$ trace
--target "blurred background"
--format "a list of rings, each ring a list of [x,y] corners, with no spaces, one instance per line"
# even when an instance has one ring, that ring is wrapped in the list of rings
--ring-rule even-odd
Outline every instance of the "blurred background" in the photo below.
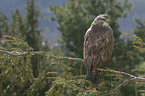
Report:
[[[49,17],[53,16],[53,13],[50,11],[49,4],[62,6],[65,3],[67,3],[67,0],[46,0],[40,1],[42,0],[36,0],[36,5],[40,7],[40,13],[44,15],[43,18],[40,18],[40,25],[39,27],[44,29],[44,32],[42,34],[44,40],[48,40],[51,44],[51,47],[55,47],[53,46],[57,45],[57,41],[60,37],[60,33],[61,34],[57,29],[57,25],[58,26],[57,22],[53,22],[49,20]],[[143,0],[130,0],[131,3],[133,3],[133,6],[131,10],[126,18],[119,18],[118,22],[120,26],[119,30],[122,31],[132,34],[133,34],[133,31],[137,25],[134,19],[137,18],[141,19],[143,22],[145,19],[145,14],[144,10],[145,6],[144,7],[145,1]],[[12,0],[14,1],[6,0],[0,0],[0,8],[2,12],[2,13],[6,14],[6,15],[9,19],[10,22],[12,18],[10,13],[15,11],[15,9],[19,9],[21,14],[24,16],[25,14],[25,9],[26,1],[24,0]],[[125,0],[121,0],[119,1],[123,1]]]

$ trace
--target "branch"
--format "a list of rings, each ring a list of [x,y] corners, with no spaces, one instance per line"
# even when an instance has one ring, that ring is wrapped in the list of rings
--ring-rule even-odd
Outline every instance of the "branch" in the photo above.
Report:
[[[23,52],[23,53],[12,51],[11,52],[9,51],[0,50],[0,53],[4,53],[15,56],[19,56],[28,55],[30,53],[28,52]]]
[[[131,79],[129,80],[136,82],[145,82],[145,78],[139,77],[137,77],[128,73],[123,72],[114,70],[108,68],[104,68],[110,70],[117,73],[121,73],[122,74],[130,77]]]
[[[125,84],[128,83],[128,82],[133,80],[135,78],[126,80],[122,83],[112,90],[110,91],[111,93],[121,87]]]
[[[106,67],[105,68],[105,69],[118,73],[120,73],[127,76],[134,78],[135,76],[128,73],[123,72],[110,69]]]
[[[129,76],[130,79],[125,80],[125,81],[112,90],[108,92],[111,93],[118,89],[127,83],[131,81],[136,82],[145,82],[145,78],[139,77],[137,77],[128,73],[123,72],[114,70],[107,68],[104,69],[110,70],[114,72],[123,74],[124,75]],[[106,94],[105,93],[105,95],[106,95]],[[103,96],[104,96],[104,95],[103,94]]]
[[[84,60],[79,58],[66,57],[62,57],[58,56],[50,55],[46,52],[42,51],[38,51],[26,52],[22,52],[24,53],[12,51],[11,52],[9,51],[0,50],[0,53],[4,53],[15,56],[22,56],[30,54],[31,55],[44,54],[42,55],[53,57],[51,58],[60,59],[67,60],[78,61],[84,63]]]
[[[57,59],[59,59],[70,60],[75,61],[73,60],[78,61],[79,61],[83,63],[84,63],[84,60],[79,58],[66,57],[63,57],[51,56],[54,57]]]

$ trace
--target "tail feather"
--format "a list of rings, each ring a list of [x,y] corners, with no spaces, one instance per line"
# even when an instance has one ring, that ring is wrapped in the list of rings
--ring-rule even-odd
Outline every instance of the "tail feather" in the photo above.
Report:
[[[92,72],[92,81],[90,82],[98,84],[100,79],[100,71],[94,68],[94,70]]]
[[[100,79],[100,71],[94,68],[91,72],[91,70],[87,71],[87,78],[85,78],[93,83],[98,84]]]
[[[91,76],[91,71],[89,71],[91,70],[87,71],[87,75],[86,80],[92,81]]]

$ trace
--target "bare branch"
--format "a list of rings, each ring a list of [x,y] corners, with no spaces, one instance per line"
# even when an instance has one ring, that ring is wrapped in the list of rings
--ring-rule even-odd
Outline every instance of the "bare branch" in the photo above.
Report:
[[[123,86],[124,84],[128,83],[128,82],[133,80],[135,78],[126,80],[122,83],[112,90],[109,92],[112,92]]]
[[[68,60],[74,60],[72,61],[76,60],[74,61],[79,61],[83,63],[84,63],[84,60],[79,58],[66,57],[56,57],[58,58]]]
[[[110,69],[106,67],[105,68],[105,69],[118,73],[120,73],[127,76],[134,78],[135,76],[128,73],[123,72]]]
[[[21,56],[29,54],[29,52],[23,52],[23,53],[12,51],[11,52],[9,51],[0,50],[0,53],[4,53],[15,56]]]
[[[145,78],[139,77],[135,77],[133,81],[138,82],[145,82]]]

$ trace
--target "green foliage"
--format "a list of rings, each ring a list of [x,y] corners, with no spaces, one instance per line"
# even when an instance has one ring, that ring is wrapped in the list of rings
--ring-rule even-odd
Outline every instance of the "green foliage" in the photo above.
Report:
[[[140,19],[135,19],[135,20],[138,25],[134,31],[135,34],[142,39],[142,42],[145,42],[145,23],[144,25],[145,21],[144,20],[144,24],[143,21],[142,23]],[[143,47],[145,47],[145,44],[143,44]]]
[[[144,47],[145,45],[144,41],[139,37],[136,35],[134,35],[132,36],[127,33],[123,32],[121,33],[128,35],[129,37],[134,39],[136,41],[132,42],[133,47],[138,48],[142,51],[144,51],[145,49]]]
[[[50,53],[42,51],[40,51],[26,50],[32,48],[24,41],[11,36],[5,36],[5,37],[10,39],[5,42],[9,43],[14,44],[19,46],[15,48],[9,48],[9,51],[5,48],[1,49],[0,52],[0,83],[0,95],[3,96],[83,96],[81,95],[86,96],[90,95],[93,96],[98,96],[105,95],[103,96],[113,95],[117,95],[121,94],[119,89],[123,86],[122,84],[119,88],[118,86],[124,82],[133,78],[127,73],[122,72],[109,69],[100,69],[102,76],[101,75],[102,81],[101,83],[97,85],[93,84],[89,81],[85,80],[86,75],[82,75],[81,71],[79,76],[78,74],[72,75],[73,71],[70,66],[70,64],[72,64],[76,62],[78,62],[78,64],[83,64],[83,60],[78,58],[62,57],[58,57],[50,54]],[[40,56],[39,58],[43,57],[43,60],[39,61],[39,73],[37,77],[34,77],[33,73],[34,69],[32,67],[31,61],[33,56],[34,56],[36,55]],[[135,83],[131,82],[132,86],[136,86],[140,91],[137,91],[137,93],[144,94],[142,89],[144,85],[144,83],[140,84],[140,83],[133,84]],[[82,68],[80,65],[80,70],[82,70]],[[86,87],[86,84],[90,86]]]
[[[39,91],[41,91],[44,87],[46,83],[46,78],[45,80],[46,76],[44,74],[40,74],[39,77],[35,78],[33,82],[28,89],[27,89],[25,94],[27,94],[27,96],[39,96],[40,95]]]
[[[2,36],[6,34],[8,31],[8,18],[3,14],[2,13],[0,9],[0,40],[2,40]],[[0,42],[0,46],[2,46],[2,42]]]
[[[20,48],[22,49],[23,47],[23,50],[28,50],[26,51],[32,50],[34,49],[30,48],[30,45],[29,47],[28,43],[21,39],[19,39],[15,37],[5,35],[5,36],[2,37],[7,37],[9,39],[5,40],[5,42],[9,42],[14,45],[15,45]],[[11,48],[11,50],[12,50],[12,49]],[[17,48],[17,50],[18,50],[18,49]]]
[[[137,34],[132,36],[127,33],[123,32],[121,33],[125,34],[134,40],[132,43],[133,47],[137,48],[138,49],[143,53],[142,55],[144,58],[144,54],[145,48],[144,49],[145,44],[143,40],[144,38],[141,36],[141,38],[137,36],[140,36],[141,34],[145,34],[144,33],[140,33],[140,31],[138,35],[137,32],[138,34],[137,29],[135,29],[135,33]],[[145,73],[144,65],[144,61],[143,63],[136,66],[136,69],[131,70],[132,73],[137,75],[141,77],[144,77],[144,71]],[[145,90],[143,90],[145,87],[144,88],[144,83],[136,82],[135,85],[135,91],[139,93],[135,93],[139,95],[140,94],[142,96],[144,96],[145,92]],[[139,28],[138,26],[137,28]],[[141,28],[140,30],[142,30]]]
[[[11,93],[16,91],[17,90],[21,91],[18,89],[22,84],[23,86],[26,81],[32,82],[34,78],[33,79],[32,68],[30,62],[30,55],[28,55],[25,57],[26,59],[24,62],[24,56],[22,56],[12,57],[11,55],[7,54],[1,54],[1,64],[0,69],[1,77],[0,75],[1,79],[1,85],[2,89],[0,90],[4,89],[1,93],[0,91],[1,95],[2,96],[7,96],[9,94],[13,94]]]
[[[27,30],[25,29],[25,33],[22,34],[26,34],[25,41],[28,42],[29,45],[33,48],[35,49],[33,50],[40,50],[40,49],[42,45],[41,46],[42,40],[42,36],[41,38],[40,32],[43,30],[38,29],[39,24],[39,20],[38,19],[40,16],[40,11],[39,7],[36,7],[35,2],[35,0],[25,0],[27,1],[26,12],[26,16],[24,20],[25,27],[27,28]]]
[[[143,57],[145,57],[144,52],[145,54],[145,42],[144,44],[145,40],[145,21],[143,22],[139,19],[135,19],[135,22],[139,25],[137,25],[135,30],[134,31],[135,34],[137,39],[135,43],[136,44],[135,47],[139,48],[142,52],[143,53]],[[133,72],[134,72],[139,75],[139,76],[144,77],[144,70],[145,72],[144,66],[145,62],[144,62],[140,65],[138,65],[136,70],[133,70]],[[139,90],[140,95],[144,96],[145,95],[145,91],[144,88],[145,90],[144,83],[137,83],[136,82],[137,86],[140,86],[136,89]],[[144,59],[145,61],[145,58],[143,58]]]
[[[18,9],[16,9],[15,12],[11,12],[12,16],[12,23],[11,21],[9,27],[9,31],[8,35],[14,36],[18,38],[20,38],[24,40],[25,40],[26,35],[24,35],[24,30],[27,30],[23,27],[25,26],[23,22],[24,22],[23,18],[20,13]]]

